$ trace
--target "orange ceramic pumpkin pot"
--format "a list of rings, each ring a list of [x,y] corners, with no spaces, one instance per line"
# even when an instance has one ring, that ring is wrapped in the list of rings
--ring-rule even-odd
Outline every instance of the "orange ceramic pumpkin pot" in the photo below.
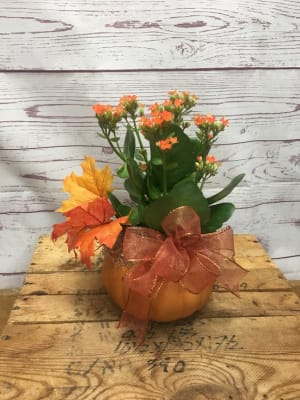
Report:
[[[152,300],[149,319],[158,322],[167,322],[187,317],[203,307],[208,301],[213,285],[208,286],[198,294],[193,294],[182,287],[179,283],[171,282],[166,282],[161,288],[158,293]],[[114,301],[121,309],[125,308],[128,296],[128,287],[125,280],[123,279],[129,267],[124,264],[121,256],[117,257],[106,249],[102,268],[103,282],[108,293]]]

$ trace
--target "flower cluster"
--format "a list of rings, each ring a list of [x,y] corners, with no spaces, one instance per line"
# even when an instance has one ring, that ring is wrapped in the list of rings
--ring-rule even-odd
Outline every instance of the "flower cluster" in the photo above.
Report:
[[[217,174],[220,163],[218,162],[217,161],[215,157],[211,155],[207,155],[205,159],[203,160],[202,156],[197,156],[196,167],[197,171],[204,177],[207,179],[208,177],[213,176]]]
[[[68,204],[76,210],[61,208],[67,219],[64,223],[55,225],[54,239],[64,233],[68,233],[69,248],[79,248],[83,255],[82,259],[86,261],[93,252],[91,241],[96,238],[100,243],[111,247],[119,234],[123,223],[148,227],[162,232],[161,222],[170,212],[179,207],[186,206],[192,207],[200,218],[202,233],[215,232],[230,217],[234,210],[233,204],[221,202],[243,178],[243,174],[238,175],[220,192],[206,198],[202,190],[205,183],[218,172],[219,164],[210,153],[211,148],[221,132],[229,125],[229,120],[223,117],[219,118],[210,114],[189,116],[197,101],[197,96],[187,92],[171,91],[165,101],[152,103],[146,110],[135,95],[122,96],[117,105],[97,104],[93,106],[100,130],[97,134],[107,142],[121,161],[121,166],[116,173],[124,182],[124,187],[132,200],[132,204],[124,204],[113,194],[109,185],[103,190],[103,182],[107,182],[107,172],[95,169],[94,160],[87,158],[83,164],[84,174],[81,178],[73,175],[65,179],[65,190],[72,194]],[[97,230],[99,224],[103,229]]]
[[[156,144],[162,151],[171,150],[174,144],[178,143],[178,141],[177,137],[169,137],[163,140],[159,140],[161,141],[156,142]]]

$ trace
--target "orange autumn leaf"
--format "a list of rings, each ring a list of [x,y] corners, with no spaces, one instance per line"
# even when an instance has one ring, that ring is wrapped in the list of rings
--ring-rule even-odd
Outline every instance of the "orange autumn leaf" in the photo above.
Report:
[[[116,213],[107,198],[102,199],[98,198],[95,201],[84,204],[68,211],[63,214],[68,218],[65,222],[53,225],[52,239],[55,240],[60,236],[67,234],[68,251],[79,249],[81,254],[81,261],[87,265],[90,269],[91,265],[90,257],[94,254],[94,242],[96,238],[101,245],[105,245],[109,247],[113,246],[122,229],[121,223],[122,225],[128,221],[128,217],[126,216],[111,220]]]
[[[70,198],[62,202],[62,206],[56,211],[66,212],[76,207],[99,198],[107,198],[107,193],[113,190],[111,185],[113,178],[109,166],[107,166],[102,170],[95,167],[95,160],[86,155],[85,161],[81,163],[83,174],[82,176],[78,176],[73,172],[69,176],[64,179],[64,185],[63,190],[70,193]]]
[[[112,248],[115,243],[117,238],[121,232],[122,228],[121,224],[124,224],[128,222],[128,216],[124,216],[111,221],[106,224],[98,226],[80,235],[75,243],[75,248],[80,248],[81,258],[81,262],[85,264],[89,268],[91,268],[91,262],[90,258],[95,254],[95,239],[101,244],[106,246]]]

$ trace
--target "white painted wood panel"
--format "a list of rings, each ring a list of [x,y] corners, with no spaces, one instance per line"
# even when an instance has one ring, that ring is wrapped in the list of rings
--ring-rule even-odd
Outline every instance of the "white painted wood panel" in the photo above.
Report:
[[[70,174],[72,170],[81,171],[79,166],[86,153],[97,160],[99,167],[109,163],[114,172],[121,164],[116,154],[107,153],[107,148],[100,145],[105,142],[99,139],[99,146],[57,146],[46,148],[31,148],[8,151],[2,149],[0,166],[3,176],[1,182],[1,186],[4,191],[12,191],[18,186],[20,190],[32,187],[38,183],[42,189],[47,182],[47,189],[57,188],[57,181],[61,181],[62,177]],[[219,187],[243,171],[248,172],[241,185],[283,183],[297,183],[299,179],[299,161],[300,145],[299,141],[294,140],[287,143],[284,141],[258,141],[216,145],[212,152],[221,163],[219,173],[211,182],[211,187]],[[123,182],[116,177],[115,187],[120,188]],[[93,139],[97,141],[95,134]],[[85,136],[84,130],[81,135]]]
[[[231,121],[230,133],[224,133],[218,143],[237,143],[270,140],[299,140],[298,127],[300,123],[300,70],[267,70],[215,71],[153,72],[95,73],[0,73],[0,94],[1,104],[0,115],[1,139],[5,146],[9,143],[10,149],[33,147],[43,147],[77,145],[100,145],[95,136],[96,126],[91,105],[98,101],[110,103],[116,103],[121,95],[135,93],[147,106],[154,100],[164,100],[169,89],[187,90],[200,95],[199,105],[194,111],[204,113],[212,111],[218,115],[227,115]]]
[[[122,70],[127,69],[184,68],[259,67],[299,67],[300,45],[300,34],[299,29],[300,1],[288,0],[281,2],[274,0],[203,0],[199,1],[179,0],[108,1],[88,0],[67,1],[55,0],[48,1],[34,0],[2,0],[0,7],[0,47],[0,68],[5,69],[91,69]]]
[[[109,162],[115,172],[119,162],[106,145],[96,134],[97,126],[91,106],[96,101],[115,103],[124,93],[136,93],[147,105],[155,99],[162,100],[169,89],[176,87],[182,89],[192,90],[201,97],[198,112],[216,112],[231,118],[231,126],[223,133],[214,153],[223,163],[220,173],[213,181],[208,190],[213,193],[235,175],[245,171],[248,176],[228,199],[236,204],[237,210],[231,222],[236,232],[255,233],[266,246],[288,277],[298,277],[295,259],[299,261],[299,230],[298,226],[300,193],[299,142],[298,126],[300,122],[299,87],[296,83],[300,72],[296,70],[279,71],[224,71],[172,72],[125,72],[121,74],[99,73],[12,73],[0,75],[0,134],[1,144],[0,155],[2,179],[0,185],[1,194],[0,211],[2,228],[0,235],[2,250],[0,259],[3,271],[8,271],[9,275],[2,275],[1,282],[5,286],[20,282],[27,267],[34,244],[39,234],[50,231],[51,225],[60,218],[52,212],[58,206],[64,195],[61,191],[63,177],[73,170],[80,172],[79,164],[87,153],[97,159],[100,167]],[[14,244],[17,239],[19,249],[16,255]],[[121,182],[116,180],[115,187],[121,189]],[[12,279],[12,272],[19,274]]]
[[[163,99],[169,89],[189,90],[199,95],[201,100],[196,112],[211,112],[231,118],[231,126],[222,134],[214,153],[222,162],[220,173],[207,190],[211,193],[223,186],[236,174],[246,171],[247,177],[228,199],[234,202],[238,208],[230,221],[236,232],[255,233],[290,280],[300,278],[300,234],[299,230],[300,200],[300,31],[299,27],[300,3],[294,0],[279,2],[275,0],[224,0],[208,1],[168,0],[120,1],[77,0],[73,1],[12,0],[0,2],[0,271],[0,288],[20,286],[38,236],[51,230],[51,225],[61,217],[53,212],[65,194],[61,192],[62,178],[73,170],[80,172],[79,164],[87,153],[97,159],[100,167],[109,162],[115,172],[119,163],[104,142],[96,136],[97,125],[90,106],[97,101],[115,103],[121,95],[135,93],[146,104]],[[115,180],[116,189],[122,189],[121,181]]]

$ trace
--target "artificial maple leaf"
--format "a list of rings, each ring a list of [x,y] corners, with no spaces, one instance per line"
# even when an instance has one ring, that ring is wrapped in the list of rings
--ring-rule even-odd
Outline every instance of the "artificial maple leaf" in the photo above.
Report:
[[[122,224],[126,224],[128,221],[128,216],[123,216],[103,225],[98,226],[77,236],[77,239],[75,243],[75,248],[80,248],[81,258],[81,262],[85,264],[89,268],[91,268],[91,262],[90,258],[95,254],[95,238],[102,245],[106,245],[107,247],[112,248],[116,241],[119,235],[122,230]]]
[[[102,170],[95,167],[95,160],[86,155],[85,161],[81,163],[83,174],[82,176],[78,176],[73,172],[69,176],[64,179],[64,183],[63,190],[70,193],[70,198],[62,202],[62,206],[57,210],[64,213],[76,207],[99,198],[107,198],[107,192],[111,192],[113,190],[111,185],[113,178],[109,166],[107,166]]]
[[[64,212],[64,216],[67,217],[67,221],[53,225],[52,239],[55,240],[60,236],[67,234],[68,251],[79,249],[81,254],[81,261],[87,265],[90,269],[91,265],[90,257],[94,254],[94,242],[96,238],[100,244],[111,248],[114,244],[122,229],[121,223],[122,224],[128,223],[128,217],[126,216],[112,220],[112,217],[116,214],[111,204],[107,198],[97,198],[96,200],[76,207],[68,211]]]

